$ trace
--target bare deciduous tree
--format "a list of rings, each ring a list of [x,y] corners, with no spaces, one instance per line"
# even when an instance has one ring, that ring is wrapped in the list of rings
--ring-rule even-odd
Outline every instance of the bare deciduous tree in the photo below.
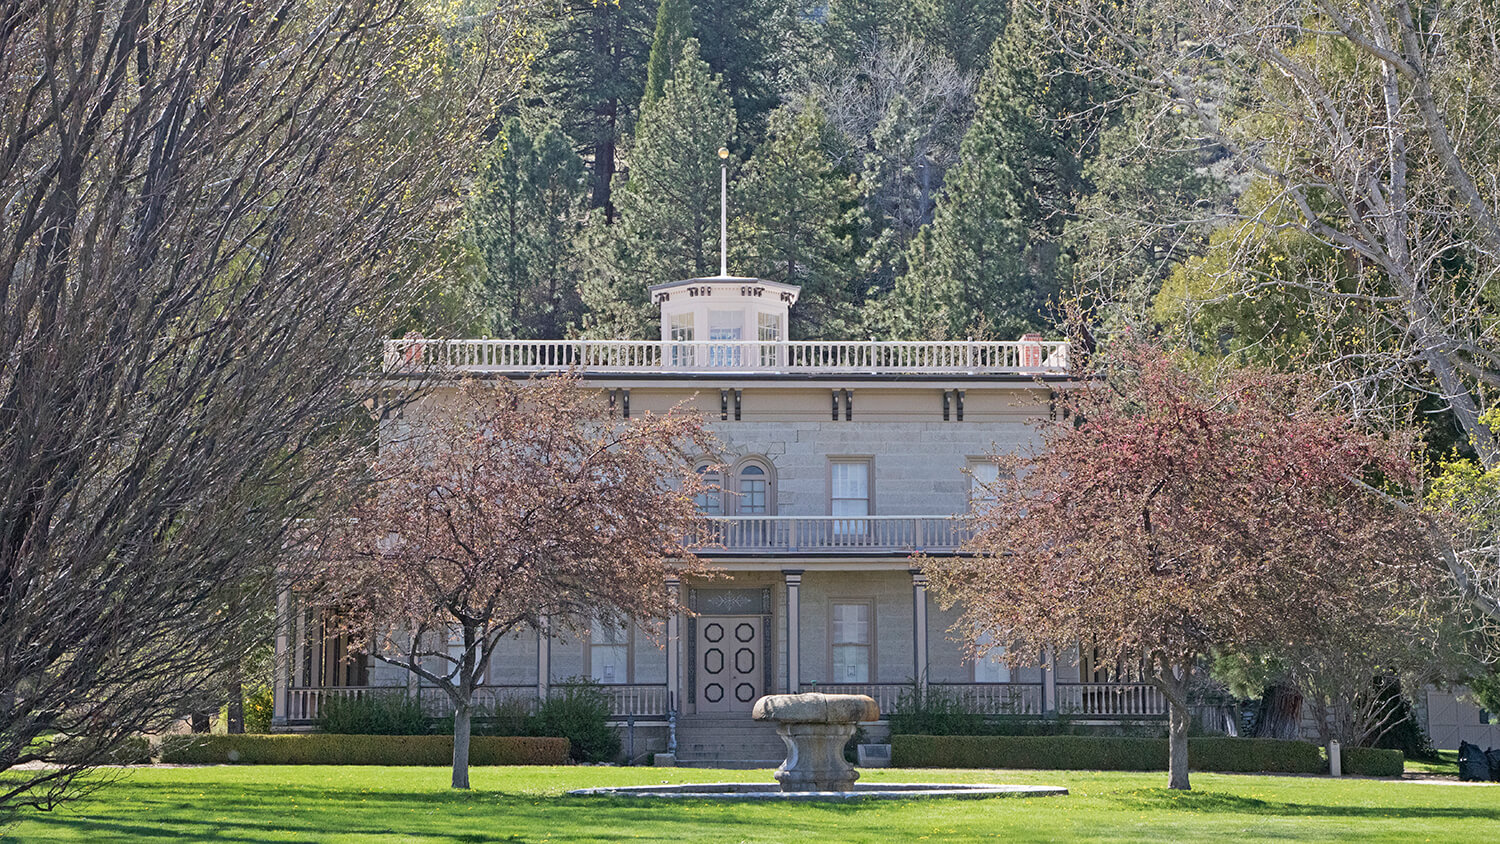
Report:
[[[329,3],[19,0],[0,11],[0,463],[0,769],[0,806],[50,807],[68,795],[77,775],[135,734],[191,709],[208,679],[241,656],[256,609],[268,603],[275,560],[289,542],[288,526],[338,489],[340,455],[360,432],[349,375],[378,361],[375,344],[434,277],[433,246],[453,228],[456,163],[474,159],[477,136],[513,85],[512,62],[522,9],[508,4],[474,19],[450,20],[404,0]],[[60,733],[51,748],[33,740]],[[15,769],[36,760],[56,767]]]

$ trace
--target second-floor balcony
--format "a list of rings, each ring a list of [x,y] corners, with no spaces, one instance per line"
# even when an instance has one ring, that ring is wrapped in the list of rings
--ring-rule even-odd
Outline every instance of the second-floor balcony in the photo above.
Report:
[[[732,516],[711,518],[707,535],[694,538],[702,546],[698,552],[703,556],[780,554],[871,555],[903,555],[915,553],[955,553],[973,534],[972,520],[965,516],[908,515],[904,516],[869,516],[856,518],[824,516]]]
[[[1062,375],[1068,371],[1069,343],[1031,338],[1013,341],[723,341],[567,340],[443,340],[409,339],[385,341],[384,366],[387,373],[529,373],[575,369],[590,372],[680,374],[719,373],[883,375],[908,374],[991,375]]]

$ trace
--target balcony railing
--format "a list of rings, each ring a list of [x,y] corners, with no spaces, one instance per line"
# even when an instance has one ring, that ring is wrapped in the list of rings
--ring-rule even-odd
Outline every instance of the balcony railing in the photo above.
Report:
[[[871,516],[856,518],[824,516],[733,516],[712,518],[706,535],[697,538],[699,553],[707,556],[728,554],[791,553],[907,554],[917,552],[955,552],[972,536],[972,522],[964,516],[915,515],[911,516]]]
[[[701,341],[679,342],[617,340],[443,340],[405,339],[385,341],[384,362],[385,371],[533,372],[575,369],[600,372],[677,373],[738,371],[776,373],[883,374],[936,373],[973,374],[1058,374],[1067,372],[1069,345],[1066,341],[778,341]]]
[[[968,711],[985,715],[1039,716],[1044,714],[1042,683],[932,683],[928,688],[959,700]]]
[[[910,696],[914,686],[910,683],[870,683],[864,684],[802,683],[801,692],[817,692],[827,694],[843,694],[866,695],[876,700],[882,718],[886,718],[891,712],[896,711],[903,696]]]

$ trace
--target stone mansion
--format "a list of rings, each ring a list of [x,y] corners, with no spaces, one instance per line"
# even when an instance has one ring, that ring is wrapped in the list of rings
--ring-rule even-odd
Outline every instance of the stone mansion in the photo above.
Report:
[[[387,344],[387,377],[399,380],[412,362],[443,364],[446,373],[524,379],[541,372],[575,369],[623,416],[691,401],[710,419],[722,452],[700,466],[723,492],[701,501],[718,532],[702,556],[725,577],[669,582],[692,612],[667,620],[665,635],[655,643],[639,630],[594,629],[583,639],[527,635],[505,642],[489,667],[480,701],[541,700],[581,677],[606,686],[629,753],[673,751],[682,764],[773,763],[783,755],[773,732],[749,720],[750,707],[763,694],[814,690],[868,694],[888,713],[915,687],[936,688],[986,713],[1041,717],[1060,715],[1098,723],[1162,718],[1166,701],[1149,685],[1120,681],[1084,653],[1040,654],[1013,667],[994,657],[971,660],[955,612],[937,607],[911,555],[958,555],[969,530],[966,514],[984,502],[983,482],[995,474],[986,454],[1020,448],[1034,436],[1030,421],[1048,413],[1051,385],[1067,378],[1069,346],[1031,334],[1011,342],[788,341],[787,326],[800,289],[765,280],[720,276],[663,284],[650,290],[661,311],[660,341],[393,341]],[[325,699],[393,687],[417,693],[434,715],[443,714],[445,695],[349,649],[345,640],[324,634],[313,615],[282,613],[273,721],[279,729],[308,728]],[[407,414],[438,406],[451,378]],[[866,729],[877,738],[886,726],[879,721]]]

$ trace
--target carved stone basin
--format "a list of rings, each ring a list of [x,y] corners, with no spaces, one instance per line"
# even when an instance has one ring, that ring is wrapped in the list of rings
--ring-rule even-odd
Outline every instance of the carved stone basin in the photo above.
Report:
[[[771,695],[760,698],[753,707],[752,718],[759,721],[776,721],[777,731],[787,746],[787,758],[773,775],[784,792],[850,792],[860,775],[844,758],[844,748],[861,721],[873,721],[879,718],[879,707],[872,698],[862,695],[804,693],[792,695]]]

